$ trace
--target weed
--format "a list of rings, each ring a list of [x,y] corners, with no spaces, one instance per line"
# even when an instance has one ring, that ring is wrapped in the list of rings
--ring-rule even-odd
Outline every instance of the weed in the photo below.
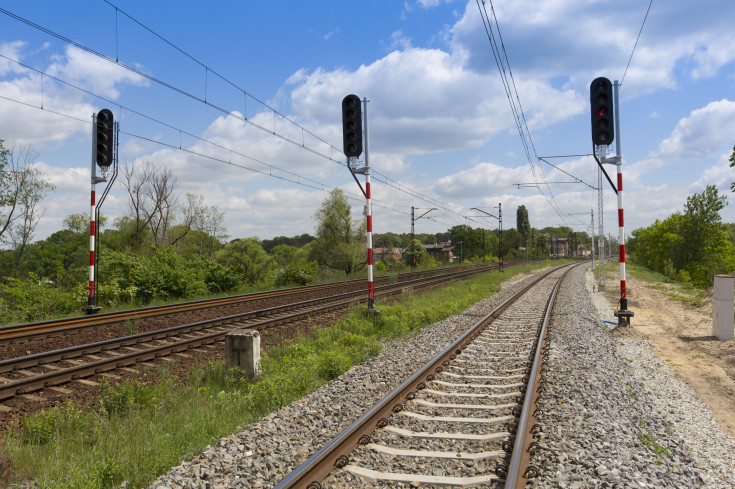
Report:
[[[637,435],[638,441],[643,445],[651,449],[658,458],[666,457],[670,459],[673,455],[671,451],[665,447],[659,444],[657,439],[643,423],[639,421],[639,427],[643,428],[645,432],[641,434]]]
[[[161,398],[156,394],[156,389],[152,386],[126,380],[116,385],[112,386],[104,377],[100,383],[100,389],[101,397],[100,404],[101,412],[108,416],[124,414],[134,409],[146,408],[147,407],[158,408],[161,403]]]
[[[129,336],[135,335],[139,333],[139,322],[138,318],[133,318],[132,320],[130,319],[126,320],[126,334]]]
[[[318,375],[325,380],[331,380],[336,378],[350,368],[350,362],[345,353],[338,351],[331,351],[322,356],[316,368]]]
[[[94,464],[90,472],[90,478],[96,488],[103,489],[109,488],[120,483],[124,478],[120,464],[116,461],[114,457],[109,458],[105,457]]]
[[[675,294],[668,294],[668,298],[672,300],[676,301],[699,308],[703,307],[704,303],[703,299],[700,297],[692,297]]]

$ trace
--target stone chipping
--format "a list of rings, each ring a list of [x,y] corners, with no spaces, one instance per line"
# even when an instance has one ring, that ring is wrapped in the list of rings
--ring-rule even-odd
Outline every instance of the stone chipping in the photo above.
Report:
[[[532,487],[671,488],[692,487],[735,488],[735,441],[718,428],[707,407],[698,402],[690,389],[675,379],[665,363],[655,359],[648,342],[615,338],[601,319],[613,319],[612,312],[601,296],[591,293],[591,282],[586,282],[584,269],[578,266],[562,289],[557,312],[552,319],[550,355],[544,368],[547,379],[541,402],[544,431],[540,436],[541,447],[531,461],[541,469],[541,475],[530,483]],[[224,438],[198,456],[169,471],[151,484],[148,489],[221,488],[271,488],[412,373],[415,367],[428,360],[531,279],[526,277],[509,285],[500,292],[457,315],[429,326],[407,339],[387,343],[379,355],[359,365],[301,399]]]

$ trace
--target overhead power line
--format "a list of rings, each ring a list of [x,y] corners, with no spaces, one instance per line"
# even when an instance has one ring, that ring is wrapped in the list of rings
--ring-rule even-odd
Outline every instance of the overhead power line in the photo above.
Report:
[[[543,195],[560,218],[566,223],[565,215],[559,207],[551,190],[544,171],[538,162],[538,155],[535,148],[523,109],[515,82],[495,11],[492,0],[490,2],[492,17],[487,12],[485,0],[476,0],[476,1],[498,70],[514,119],[534,181],[539,191]],[[542,188],[546,189],[545,193]]]
[[[621,80],[620,85],[621,88],[629,67],[641,35],[643,28],[645,24],[653,2],[653,0],[650,0],[649,4],[640,29],[637,37],[632,51]]]
[[[345,162],[336,159],[289,137],[278,133],[254,122],[246,117],[237,114],[212,103],[203,98],[121,62],[73,40],[0,7],[0,12],[25,24],[82,50],[121,67],[155,83],[210,107],[218,111],[241,121],[298,147],[342,166],[346,166]],[[291,120],[207,66],[129,15],[105,0],[109,4],[138,24],[190,58],[229,84],[236,88],[274,113],[316,139],[338,153],[342,153],[342,151],[299,124]],[[419,192],[404,184],[399,183],[387,176],[374,171],[378,175],[383,178],[385,182],[397,190],[434,205],[440,205],[444,210],[462,217],[460,213],[452,209],[450,204],[443,203]],[[121,106],[118,102],[111,102],[115,105]],[[148,118],[154,121],[165,124],[152,118]],[[88,91],[81,89],[87,93],[96,96]]]

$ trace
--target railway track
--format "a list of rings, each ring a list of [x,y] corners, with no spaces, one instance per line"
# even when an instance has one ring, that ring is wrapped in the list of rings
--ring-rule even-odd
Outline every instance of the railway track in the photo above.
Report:
[[[173,327],[18,357],[0,361],[0,401],[28,394],[41,389],[66,389],[62,385],[72,381],[127,368],[154,359],[176,355],[186,357],[193,350],[207,346],[223,340],[226,333],[237,328],[255,329],[262,332],[290,323],[345,308],[352,304],[366,300],[363,289],[348,292],[205,320]],[[487,266],[451,270],[444,273],[375,287],[376,296],[387,296],[397,294],[408,288],[416,289],[441,285],[450,280],[459,280],[488,270]]]
[[[522,487],[538,470],[529,464],[530,455],[537,446],[532,437],[542,429],[534,420],[533,407],[537,397],[546,331],[555,295],[569,267],[548,272],[506,301],[478,322],[460,338],[431,360],[277,485],[276,489],[299,488],[317,489],[328,488],[394,487],[398,485],[468,487]]]
[[[261,292],[197,301],[135,309],[108,313],[0,327],[0,346],[24,343],[42,339],[73,335],[81,332],[99,330],[116,325],[124,327],[130,321],[141,322],[141,329],[155,329],[156,320],[170,320],[180,316],[198,314],[201,320],[302,301],[313,298],[333,295],[337,292],[362,291],[366,289],[365,279]],[[407,282],[424,277],[430,277],[475,268],[475,266],[468,266],[402,273],[393,278],[389,276],[376,277],[375,286],[387,285],[393,280],[397,283]],[[150,328],[144,328],[143,322],[151,322],[154,326]],[[485,269],[497,269],[497,265],[485,265]]]

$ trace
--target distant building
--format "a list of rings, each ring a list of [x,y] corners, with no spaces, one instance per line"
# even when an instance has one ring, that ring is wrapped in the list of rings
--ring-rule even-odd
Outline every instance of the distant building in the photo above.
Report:
[[[429,255],[435,258],[439,262],[444,262],[449,263],[453,262],[454,258],[453,250],[455,249],[450,240],[449,242],[443,242],[432,244],[422,244],[422,245]]]
[[[387,259],[392,258],[397,261],[403,260],[403,254],[401,248],[393,248],[373,248],[373,257],[375,262]]]
[[[577,246],[577,256],[588,256],[591,254],[582,243]]]
[[[567,257],[571,256],[570,253],[570,243],[568,238],[557,238],[552,236],[549,243],[550,245],[550,256],[560,256]]]

